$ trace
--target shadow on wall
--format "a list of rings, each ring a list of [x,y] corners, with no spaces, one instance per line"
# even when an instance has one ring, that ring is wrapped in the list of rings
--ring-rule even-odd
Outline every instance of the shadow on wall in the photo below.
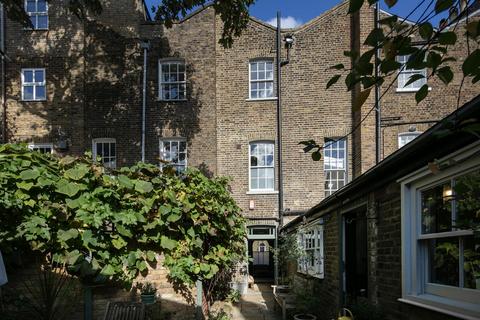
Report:
[[[38,256],[30,256],[22,254],[7,255],[7,270],[9,277],[9,281],[0,292],[0,312],[2,320],[28,320],[32,319],[47,320],[80,320],[84,319],[84,303],[82,286],[78,279],[72,277],[58,269],[52,270],[42,270],[40,266],[43,260]],[[170,289],[161,289],[156,304],[146,307],[151,320],[192,319],[195,310],[193,306],[177,295]],[[93,319],[103,320],[108,302],[138,302],[140,298],[138,292],[134,289],[128,291],[112,285],[105,284],[92,287],[93,297]]]
[[[130,165],[140,160],[141,147],[143,70],[143,51],[140,38],[136,36],[126,36],[103,24],[98,20],[90,20],[84,23],[74,20],[70,24],[46,31],[43,35],[46,44],[44,49],[38,47],[38,34],[32,33],[29,37],[31,41],[24,41],[10,51],[15,57],[13,62],[7,65],[9,82],[7,86],[8,112],[8,137],[11,142],[53,143],[57,146],[60,141],[67,141],[70,154],[79,155],[92,148],[92,138],[115,138],[117,142],[117,162],[119,166]],[[160,36],[151,40],[153,46],[149,51],[148,78],[148,89],[146,148],[148,161],[158,164],[159,152],[159,137],[184,137],[190,143],[200,131],[199,115],[202,104],[200,100],[203,93],[195,75],[196,70],[192,64],[187,64],[187,100],[180,102],[158,102],[158,58],[163,57],[180,57],[179,53],[170,51],[169,40]],[[21,86],[21,68],[45,68],[47,101],[22,101]],[[205,165],[204,172],[209,172]]]

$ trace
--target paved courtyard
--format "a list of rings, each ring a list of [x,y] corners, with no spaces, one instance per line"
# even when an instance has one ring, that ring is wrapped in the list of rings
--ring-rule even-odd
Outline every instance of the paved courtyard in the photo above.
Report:
[[[275,302],[270,284],[255,284],[252,289],[248,289],[248,293],[244,295],[239,303],[235,304],[224,304],[223,309],[231,315],[233,320],[281,320],[281,315],[280,310],[274,311],[274,306]]]

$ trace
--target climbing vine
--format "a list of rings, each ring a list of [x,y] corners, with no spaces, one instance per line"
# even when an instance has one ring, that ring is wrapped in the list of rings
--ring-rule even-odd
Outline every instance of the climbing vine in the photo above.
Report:
[[[2,145],[0,150],[0,251],[10,252],[21,244],[28,244],[32,250],[42,253],[52,261],[66,265],[70,271],[85,281],[94,281],[100,278],[108,278],[130,286],[139,273],[148,272],[148,266],[158,264],[160,253],[166,258],[162,262],[170,271],[171,278],[191,286],[196,280],[211,279],[221,268],[228,268],[243,256],[245,232],[244,221],[236,204],[228,191],[228,178],[208,178],[193,168],[180,176],[169,170],[162,172],[155,166],[142,163],[113,172],[105,172],[105,168],[87,158],[57,157],[34,152],[21,145]]]

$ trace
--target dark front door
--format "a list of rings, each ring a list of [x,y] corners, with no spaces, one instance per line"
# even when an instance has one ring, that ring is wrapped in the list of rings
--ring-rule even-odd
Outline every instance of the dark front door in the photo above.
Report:
[[[364,210],[359,210],[345,215],[344,219],[345,223],[345,283],[347,303],[350,303],[356,301],[357,297],[367,297],[368,280],[367,253],[367,220]]]

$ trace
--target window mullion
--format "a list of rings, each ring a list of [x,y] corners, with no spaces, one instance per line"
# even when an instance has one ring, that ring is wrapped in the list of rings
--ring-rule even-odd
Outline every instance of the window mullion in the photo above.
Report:
[[[464,288],[464,280],[465,282],[464,275],[464,239],[463,237],[459,237],[459,281],[459,286],[460,288]]]

